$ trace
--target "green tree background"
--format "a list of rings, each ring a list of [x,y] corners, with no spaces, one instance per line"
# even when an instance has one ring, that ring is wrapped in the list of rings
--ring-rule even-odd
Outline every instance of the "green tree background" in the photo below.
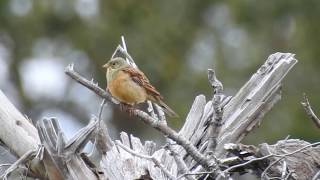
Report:
[[[124,0],[120,1],[84,0],[0,0],[0,87],[21,111],[35,121],[45,116],[58,116],[69,136],[90,120],[91,114],[96,114],[101,100],[95,95],[68,78],[64,73],[64,67],[73,61],[76,70],[89,78],[94,78],[102,88],[106,86],[105,73],[101,66],[108,61],[119,42],[121,34],[125,36],[129,52],[139,66],[163,95],[170,106],[181,115],[181,119],[170,119],[169,124],[176,128],[180,127],[196,95],[205,94],[210,99],[211,89],[207,81],[207,68],[214,68],[223,83],[227,94],[232,96],[245,83],[270,54],[278,51],[295,53],[299,62],[284,80],[282,100],[266,116],[259,129],[247,137],[246,142],[253,144],[265,142],[271,143],[288,136],[313,141],[318,139],[318,131],[305,114],[300,104],[303,92],[307,93],[316,111],[320,106],[319,65],[320,19],[320,1],[313,0],[307,1],[292,0],[268,1],[245,0],[241,1],[199,1],[195,0],[185,1],[180,0],[172,1],[140,1]],[[161,139],[161,136],[140,122],[108,105],[103,116],[114,137],[118,136],[119,131],[126,131],[144,139]]]

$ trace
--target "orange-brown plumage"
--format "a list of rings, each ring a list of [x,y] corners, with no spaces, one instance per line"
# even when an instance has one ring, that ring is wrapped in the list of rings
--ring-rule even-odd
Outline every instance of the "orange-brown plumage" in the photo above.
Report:
[[[107,68],[107,87],[112,96],[113,96],[121,102],[132,105],[141,103],[149,100],[161,106],[166,113],[170,116],[177,117],[178,115],[170,108],[163,102],[163,98],[153,85],[151,85],[149,81],[146,77],[143,72],[138,69],[131,66],[122,58],[113,58],[106,64],[103,67]]]
[[[129,74],[123,71],[119,71],[112,81],[109,82],[107,86],[108,89],[112,95],[122,102],[133,105],[135,104],[144,102],[147,98],[147,94],[145,89],[129,79],[130,78]]]

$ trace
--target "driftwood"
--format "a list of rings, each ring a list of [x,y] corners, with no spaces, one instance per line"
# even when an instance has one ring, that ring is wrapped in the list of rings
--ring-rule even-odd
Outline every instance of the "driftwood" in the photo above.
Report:
[[[241,174],[249,172],[265,179],[277,178],[284,179],[315,179],[319,176],[320,154],[319,143],[310,143],[300,140],[288,139],[280,141],[274,145],[262,144],[258,147],[239,144],[242,139],[255,127],[260,124],[263,117],[281,97],[281,81],[297,61],[291,53],[274,53],[266,61],[242,88],[233,97],[224,95],[222,83],[218,80],[213,70],[208,71],[209,82],[213,89],[213,95],[207,101],[205,95],[199,95],[195,98],[184,124],[178,133],[167,125],[164,114],[159,106],[148,102],[148,113],[135,108],[132,113],[145,123],[162,133],[167,139],[167,144],[161,147],[152,141],[141,142],[139,138],[124,132],[120,133],[120,140],[112,140],[108,134],[108,126],[101,121],[101,114],[105,101],[119,107],[119,102],[95,83],[86,79],[74,70],[73,65],[66,67],[66,74],[94,92],[104,100],[97,118],[93,118],[87,126],[82,129],[67,142],[56,118],[45,118],[37,122],[36,128],[14,108],[12,104],[0,92],[0,121],[5,124],[6,131],[0,131],[0,139],[21,158],[14,164],[10,166],[2,176],[4,178],[9,177],[11,172],[18,168],[17,164],[25,165],[30,161],[38,167],[45,169],[45,175],[41,174],[36,168],[27,169],[30,175],[52,179],[110,179],[114,180],[133,179],[185,179],[192,180],[201,178],[218,179],[230,178],[236,172]],[[83,147],[90,141],[94,142],[97,151],[101,156],[97,163],[91,159],[90,154],[83,153]],[[118,46],[113,56],[119,53],[125,56],[132,66],[137,67],[132,58],[128,53],[123,38],[123,44]],[[311,119],[316,117],[311,108],[308,101],[304,101],[307,112],[311,112]],[[20,141],[27,145],[15,145],[14,141]],[[11,133],[18,128],[23,129],[18,133]],[[16,121],[23,121],[22,125]]]

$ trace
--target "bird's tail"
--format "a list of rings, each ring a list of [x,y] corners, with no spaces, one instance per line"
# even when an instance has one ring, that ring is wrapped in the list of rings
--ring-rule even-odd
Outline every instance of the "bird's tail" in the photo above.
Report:
[[[167,105],[161,100],[158,101],[159,104],[162,108],[165,113],[171,117],[175,117],[176,118],[180,116],[176,113]]]

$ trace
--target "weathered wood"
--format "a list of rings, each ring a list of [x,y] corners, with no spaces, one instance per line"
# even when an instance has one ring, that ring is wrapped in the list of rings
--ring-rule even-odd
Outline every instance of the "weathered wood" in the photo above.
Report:
[[[20,165],[23,165],[29,161],[30,161],[35,157],[36,153],[36,151],[34,150],[30,150],[27,152],[22,156],[7,169],[6,170],[3,174],[1,174],[0,178],[4,180],[8,180],[7,179],[10,174],[11,173],[15,170],[19,168]]]
[[[150,177],[154,179],[164,180],[168,177],[163,173],[159,167],[155,166],[154,162],[147,160],[143,158],[137,157],[129,153],[120,147],[115,145],[111,150],[107,152],[105,156],[103,156],[101,163],[101,167],[105,174],[108,179],[120,180],[127,179],[139,179],[141,176],[149,174]],[[132,150],[143,155],[148,156],[154,147],[154,143],[149,142],[145,143],[149,145],[143,146],[138,138],[131,135],[130,138],[125,132],[121,132],[120,135],[121,141],[117,140],[115,144],[120,144],[129,148],[132,144]],[[153,153],[153,155],[156,159],[157,155]]]
[[[312,108],[306,95],[305,93],[303,96],[303,101],[301,103],[303,107],[304,108],[307,115],[308,115],[309,119],[311,119],[318,128],[320,128],[320,120],[314,112]]]
[[[223,100],[227,97],[223,94],[223,86],[222,84],[217,78],[214,71],[212,69],[208,69],[208,79],[213,89],[213,96],[212,100],[213,112],[209,125],[207,132],[207,136],[206,138],[208,139],[207,152],[208,155],[213,154],[217,145],[217,138],[220,132],[222,124],[223,109],[224,107],[222,104]]]
[[[270,105],[264,105],[271,101],[272,106],[275,102],[275,100],[270,100],[270,98],[274,98],[279,99],[278,96],[273,96],[274,93],[277,93],[282,80],[289,71],[297,62],[293,54],[287,53],[276,53],[271,55],[267,60],[251,78],[239,91],[231,100],[225,107],[223,117],[224,121],[218,141],[216,152],[215,152],[217,156],[222,157],[225,151],[223,147],[225,143],[233,143],[238,142],[244,137],[241,135],[246,133],[249,126],[254,126],[254,124],[258,123],[260,118],[271,108]],[[266,107],[265,109],[260,107]]]
[[[80,156],[80,153],[89,140],[95,129],[98,121],[92,121],[85,127],[79,130],[75,136],[71,138],[67,143],[65,138],[64,140],[64,135],[59,125],[58,120],[54,118],[40,120],[37,124],[37,127],[39,134],[40,139],[45,148],[44,154],[43,161],[47,170],[48,175],[49,179],[59,180],[60,179],[66,179],[89,180],[93,180],[97,179],[97,177]]]
[[[19,157],[24,156],[27,152],[31,151],[35,151],[40,143],[39,137],[36,129],[31,123],[28,119],[23,116],[0,90],[0,122],[1,126],[0,133],[0,140],[10,149],[12,153]],[[30,169],[36,174],[40,177],[44,177],[43,166],[36,161],[31,164]]]
[[[274,162],[276,163],[265,173],[265,176],[272,177],[281,177],[283,170],[283,163],[286,162],[286,174],[291,173],[290,177],[294,179],[310,179],[319,171],[320,159],[320,145],[315,147],[311,147],[307,148],[301,151],[285,157],[281,160],[278,160],[282,157],[278,156],[279,157],[275,156],[268,159],[268,165]],[[266,156],[272,154],[276,154],[278,155],[290,153],[307,146],[312,145],[305,141],[297,139],[289,139],[287,140],[279,140],[276,144],[272,145],[267,145],[269,144],[264,143],[259,146],[259,152],[262,156]],[[267,177],[262,177],[265,178]]]
[[[225,172],[236,171],[243,173],[247,171],[252,170],[256,173],[256,175],[262,179],[300,179],[298,180],[310,179],[315,176],[319,172],[320,158],[320,142],[313,143],[311,144],[305,141],[297,139],[286,139],[278,141],[276,144],[271,145],[264,143],[256,147],[251,145],[235,144],[229,143],[226,148],[230,154],[236,154],[239,159],[241,163],[236,164],[232,166],[225,170]]]
[[[170,155],[173,156],[174,160],[175,160],[176,166],[177,171],[176,176],[181,176],[179,175],[190,173],[189,169],[188,168],[188,167],[180,154],[178,154],[171,144],[173,143],[172,141],[168,139],[167,141],[169,141],[166,143],[169,143],[168,148],[170,152]],[[188,180],[195,180],[195,178],[191,175],[187,175],[184,177]]]
[[[6,169],[8,169],[11,165],[12,164],[17,160],[17,157],[12,154],[14,153],[11,153],[9,148],[4,144],[0,141],[0,175],[4,173]]]
[[[3,93],[0,89],[0,121],[1,127],[0,134],[0,138],[13,152],[19,156],[19,157],[23,155],[28,151],[33,149],[35,150],[40,142],[39,139],[36,128],[19,112]]]

